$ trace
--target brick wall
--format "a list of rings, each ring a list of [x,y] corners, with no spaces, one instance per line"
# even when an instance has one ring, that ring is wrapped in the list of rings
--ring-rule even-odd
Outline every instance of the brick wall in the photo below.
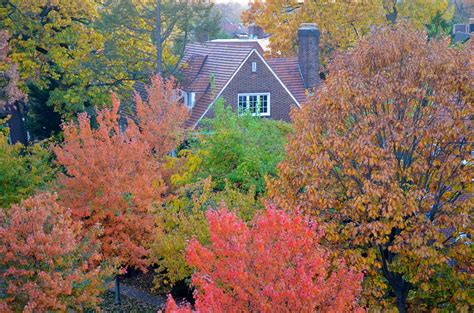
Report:
[[[254,51],[241,68],[221,95],[224,99],[226,105],[231,105],[233,110],[237,112],[238,102],[238,93],[270,93],[270,118],[278,120],[290,121],[289,113],[292,107],[298,106],[281,85],[269,69]],[[257,62],[257,72],[252,74],[251,67],[252,62]],[[205,117],[210,118],[213,116],[212,107],[207,113]]]

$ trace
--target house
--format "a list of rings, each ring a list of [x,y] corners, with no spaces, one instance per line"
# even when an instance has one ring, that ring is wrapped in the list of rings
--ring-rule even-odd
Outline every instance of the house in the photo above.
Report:
[[[230,105],[235,111],[240,113],[247,111],[253,114],[273,119],[289,121],[290,117],[289,113],[293,107],[300,108],[307,96],[307,92],[313,91],[320,84],[319,71],[319,43],[320,33],[314,24],[302,24],[298,31],[298,43],[299,49],[297,57],[281,58],[266,58],[262,48],[256,40],[211,41],[201,44],[196,43],[188,45],[180,65],[183,78],[181,87],[184,93],[184,103],[191,111],[187,127],[196,128],[203,118],[213,118],[213,106],[218,98],[223,98],[226,105]]]

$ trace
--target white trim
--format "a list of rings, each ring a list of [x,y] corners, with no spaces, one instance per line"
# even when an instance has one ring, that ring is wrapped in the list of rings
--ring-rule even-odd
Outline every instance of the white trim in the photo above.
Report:
[[[271,116],[271,103],[270,99],[271,95],[269,92],[263,92],[259,93],[238,93],[237,98],[237,110],[239,109],[238,104],[239,106],[239,100],[240,96],[267,96],[267,112],[265,113],[253,113],[250,115],[257,116]]]
[[[269,65],[265,59],[255,50],[257,53],[257,54],[263,62],[275,77],[285,90],[290,96],[292,98],[299,108],[301,108],[301,105],[289,90],[286,86],[280,79]]]
[[[251,55],[255,52],[267,67],[281,85],[294,101],[297,105],[300,109],[301,108],[300,104],[293,95],[283,83],[265,60],[256,49],[252,49],[246,57],[235,71],[230,78],[222,88],[214,99],[208,106],[207,108],[201,116],[196,122],[193,127],[194,130],[196,127],[209,110],[219,98],[223,92],[227,87],[242,67],[247,61]]]

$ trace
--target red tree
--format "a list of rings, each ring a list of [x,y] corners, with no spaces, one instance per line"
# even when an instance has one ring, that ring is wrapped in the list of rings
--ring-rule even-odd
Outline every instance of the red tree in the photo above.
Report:
[[[207,212],[212,243],[207,247],[203,246],[196,240],[191,241],[187,251],[187,260],[196,270],[192,280],[196,290],[196,307],[197,311],[254,312],[284,312],[288,311],[303,312],[343,312],[362,309],[357,307],[357,298],[361,288],[362,274],[355,273],[340,260],[331,261],[328,254],[319,244],[321,234],[310,221],[299,216],[292,217],[282,211],[269,207],[263,213],[254,217],[252,228],[224,209]],[[190,308],[176,309],[174,301],[170,300],[168,311],[186,311]]]
[[[144,269],[148,263],[148,245],[151,241],[154,222],[149,205],[162,202],[162,195],[166,190],[163,180],[163,169],[160,160],[178,141],[182,136],[187,111],[172,97],[172,84],[163,82],[158,78],[154,78],[152,87],[148,89],[149,99],[147,103],[137,99],[137,117],[133,120],[128,118],[126,130],[122,131],[119,125],[119,104],[116,98],[112,99],[112,110],[97,111],[97,128],[93,128],[89,117],[85,114],[79,115],[78,122],[64,125],[64,144],[60,147],[55,147],[58,163],[66,168],[66,174],[59,177],[61,201],[72,208],[74,217],[83,221],[86,229],[98,224],[102,225],[104,232],[100,239],[105,257],[116,260],[119,264]],[[154,141],[153,131],[163,134],[173,134],[175,141],[168,139],[165,146]],[[169,120],[173,121],[171,126]]]
[[[42,194],[27,199],[18,205],[14,205],[6,212],[0,210],[0,280],[6,287],[0,294],[0,312],[17,311],[31,312],[58,311],[65,311],[69,308],[80,310],[97,306],[97,297],[103,289],[103,284],[99,275],[101,268],[96,265],[101,258],[96,243],[81,235],[81,224],[73,220],[70,212],[56,202],[56,195],[50,194]]]

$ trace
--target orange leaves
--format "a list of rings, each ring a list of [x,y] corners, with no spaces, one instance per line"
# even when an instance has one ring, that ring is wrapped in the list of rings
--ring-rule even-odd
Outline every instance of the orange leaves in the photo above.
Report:
[[[0,267],[7,269],[1,273],[0,280],[6,284],[5,294],[0,300],[0,307],[2,311],[17,311],[22,309],[26,312],[55,310],[60,311],[65,311],[69,308],[81,310],[94,307],[97,303],[97,297],[103,288],[100,275],[98,265],[101,258],[97,253],[98,247],[97,243],[89,238],[82,238],[81,224],[72,219],[71,212],[58,204],[56,195],[50,194],[40,194],[11,207],[6,215],[0,211]]]
[[[329,243],[336,251],[340,249],[355,266],[363,266],[369,274],[364,295],[385,294],[380,279],[387,280],[393,291],[403,293],[423,282],[432,284],[433,290],[446,288],[430,305],[435,306],[448,298],[458,288],[454,282],[443,284],[433,282],[434,268],[443,268],[458,280],[459,287],[466,283],[460,270],[447,264],[465,264],[466,254],[456,253],[466,248],[467,236],[474,236],[470,211],[472,207],[471,187],[472,167],[468,162],[472,148],[472,125],[468,120],[473,111],[473,93],[469,91],[473,73],[469,64],[472,54],[468,47],[451,48],[446,40],[432,40],[427,43],[425,33],[416,32],[408,25],[399,25],[395,28],[379,29],[374,35],[360,41],[352,51],[338,56],[329,67],[330,74],[324,85],[302,110],[294,113],[294,137],[289,139],[287,159],[279,167],[280,179],[269,183],[271,198],[278,204],[289,209],[302,208],[323,222]],[[387,262],[387,269],[382,278],[376,270],[383,260]],[[399,290],[396,279],[411,286]],[[377,305],[380,301],[369,298],[370,304]],[[377,257],[367,262],[368,255]]]
[[[174,149],[176,144],[181,142],[184,138],[184,124],[188,115],[188,111],[184,106],[179,104],[179,92],[174,88],[175,84],[174,78],[164,81],[159,75],[152,78],[150,87],[146,88],[148,96],[148,101],[143,101],[138,94],[135,94],[137,117],[143,139],[153,148],[155,153],[162,157]]]
[[[211,242],[210,246],[203,246],[194,239],[188,247],[187,259],[190,265],[197,269],[193,277],[193,284],[196,288],[196,310],[204,312],[213,311],[240,312],[246,311],[265,312],[283,312],[287,311],[302,312],[347,312],[358,309],[357,300],[362,274],[358,274],[346,267],[344,263],[338,260],[331,262],[328,254],[319,244],[321,234],[309,221],[298,216],[294,217],[272,207],[268,207],[265,211],[254,218],[251,227],[224,209],[217,211],[208,211],[207,216],[210,226]]]
[[[123,131],[119,123],[119,104],[116,98],[112,96],[112,108],[98,111],[96,117],[97,127],[93,127],[90,119],[86,114],[79,115],[77,124],[73,122],[64,125],[64,144],[54,148],[58,162],[67,172],[59,177],[61,188],[59,192],[62,203],[71,208],[74,218],[84,222],[85,231],[99,223],[104,229],[101,239],[102,251],[106,256],[124,266],[132,266],[144,269],[148,263],[148,245],[151,241],[154,224],[153,217],[149,209],[151,204],[161,202],[166,189],[163,179],[164,170],[160,161],[183,137],[184,127],[187,112],[174,96],[173,81],[164,82],[159,78],[154,78],[152,85],[148,90],[149,99],[146,103],[137,97],[137,115],[134,120],[128,118],[126,127]]]

